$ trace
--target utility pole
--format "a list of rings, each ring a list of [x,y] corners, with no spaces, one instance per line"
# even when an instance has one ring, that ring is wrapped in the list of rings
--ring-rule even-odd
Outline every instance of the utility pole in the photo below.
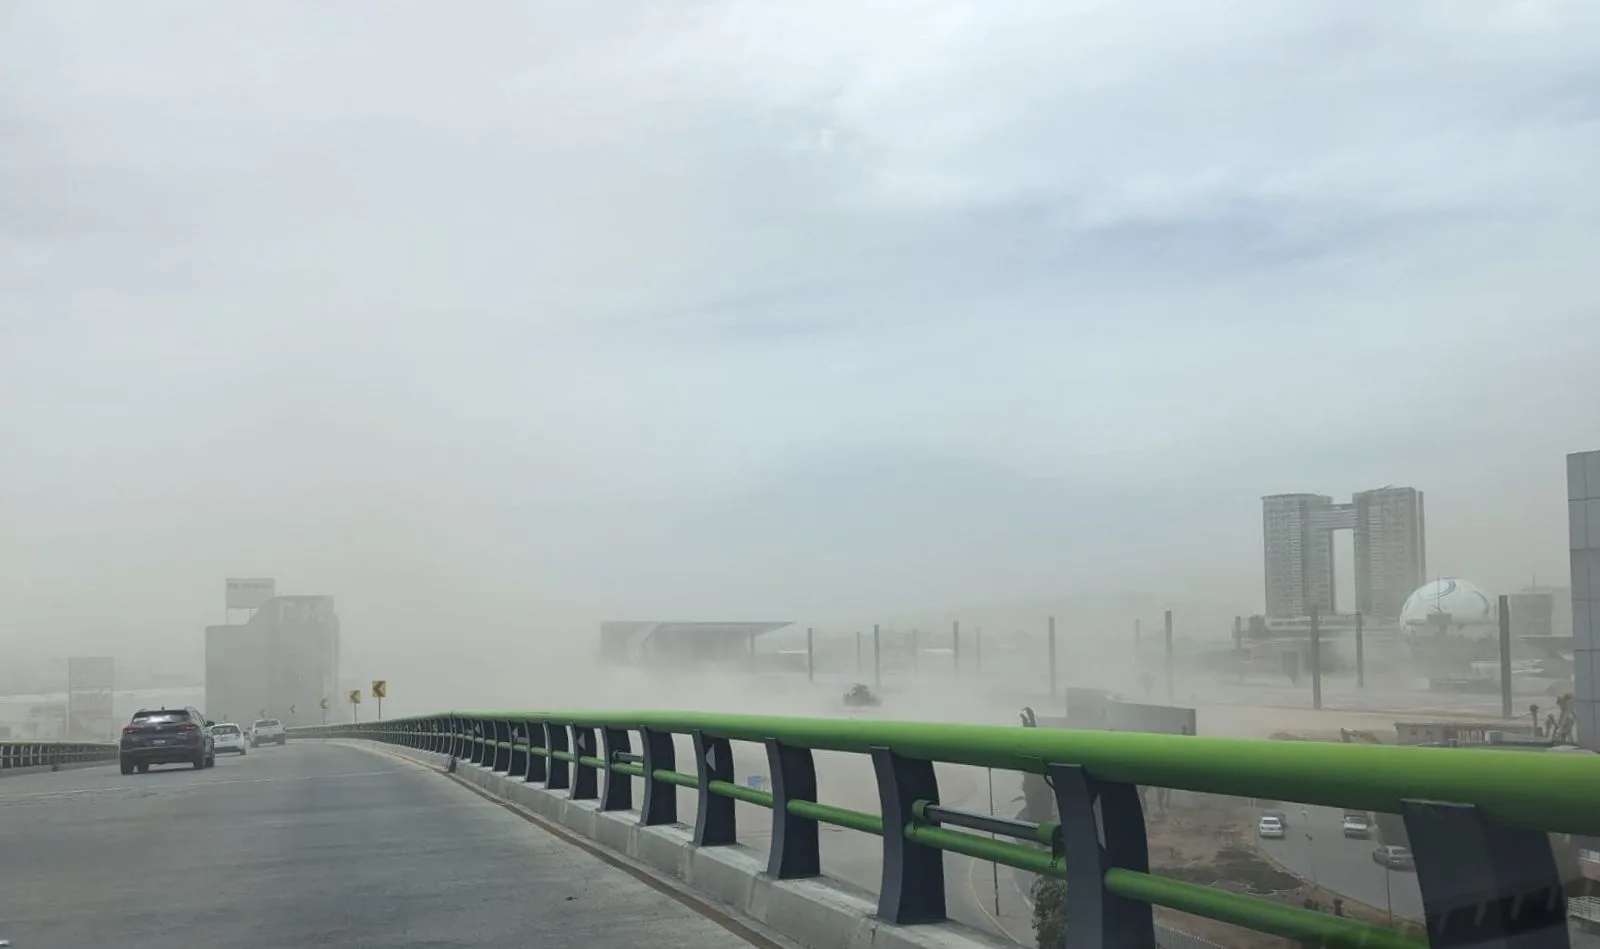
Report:
[[[879,624],[874,624],[872,641],[873,647],[873,661],[874,683],[875,690],[881,691],[882,682],[881,673],[881,636]]]
[[[1310,615],[1310,652],[1311,672],[1314,710],[1322,710],[1322,688],[1320,636],[1320,617],[1318,607],[1313,604]]]
[[[808,627],[806,631],[806,651],[808,683],[814,683],[814,633],[813,628]]]
[[[1509,597],[1503,594],[1498,597],[1499,643],[1499,658],[1502,711],[1502,718],[1508,719],[1512,718],[1512,700],[1511,635],[1509,601]]]
[[[1167,695],[1169,702],[1175,701],[1175,680],[1173,626],[1172,611],[1169,609],[1164,612],[1164,630],[1165,668]]]
[[[1058,693],[1057,645],[1056,624],[1055,616],[1051,615],[1048,619],[1048,628],[1049,678],[1050,693],[1053,699]]]
[[[1357,612],[1355,616],[1356,626],[1355,632],[1356,652],[1356,662],[1357,684],[1358,688],[1364,688],[1364,622],[1362,613]]]
[[[953,671],[959,676],[961,655],[960,648],[960,624],[959,620],[952,620],[952,633]]]

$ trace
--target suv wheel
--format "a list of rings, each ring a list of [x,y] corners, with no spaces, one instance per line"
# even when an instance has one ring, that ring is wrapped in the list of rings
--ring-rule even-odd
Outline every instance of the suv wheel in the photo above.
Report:
[[[123,759],[120,763],[120,771],[122,775],[126,776],[134,773],[134,764],[131,762]]]
[[[202,750],[194,759],[193,758],[191,763],[194,770],[202,770],[206,765],[206,756]]]

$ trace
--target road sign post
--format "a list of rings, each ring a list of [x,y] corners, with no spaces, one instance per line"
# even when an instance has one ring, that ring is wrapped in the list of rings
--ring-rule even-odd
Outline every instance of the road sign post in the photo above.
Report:
[[[349,700],[352,705],[353,715],[353,722],[359,722],[359,706],[362,701],[362,691],[358,689],[349,690],[348,696]]]
[[[319,706],[323,715],[321,715],[323,725],[327,725],[327,713],[330,707],[330,701],[327,697],[323,697],[319,702]]]
[[[386,697],[387,691],[387,685],[386,680],[373,680],[371,684],[371,692],[376,702],[377,706],[376,714],[378,720],[382,720],[382,700]]]

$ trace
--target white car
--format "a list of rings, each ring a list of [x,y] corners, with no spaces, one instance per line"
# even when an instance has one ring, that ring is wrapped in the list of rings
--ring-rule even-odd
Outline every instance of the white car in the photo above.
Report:
[[[1284,824],[1280,818],[1273,816],[1262,816],[1258,823],[1258,837],[1266,839],[1282,839],[1285,835]]]
[[[214,742],[214,754],[221,754],[225,752],[235,753],[241,756],[247,754],[247,741],[242,729],[235,723],[220,723],[213,726],[212,731]]]
[[[286,733],[284,727],[278,719],[262,719],[255,722],[252,728],[251,741],[251,746],[257,746],[268,743],[276,744],[280,746],[286,744]]]

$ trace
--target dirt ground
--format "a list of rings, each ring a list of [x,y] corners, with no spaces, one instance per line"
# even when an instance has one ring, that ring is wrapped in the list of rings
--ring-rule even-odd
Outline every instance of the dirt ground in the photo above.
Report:
[[[1236,798],[1214,797],[1162,816],[1153,806],[1146,821],[1152,872],[1205,885],[1303,907],[1309,899],[1324,912],[1333,911],[1337,894],[1313,886],[1279,869],[1261,853],[1249,831],[1256,815],[1247,802]],[[1157,907],[1157,921],[1228,949],[1287,949],[1296,945],[1293,941]],[[1343,902],[1340,907],[1346,916],[1377,925],[1385,925],[1385,914],[1359,904]]]

